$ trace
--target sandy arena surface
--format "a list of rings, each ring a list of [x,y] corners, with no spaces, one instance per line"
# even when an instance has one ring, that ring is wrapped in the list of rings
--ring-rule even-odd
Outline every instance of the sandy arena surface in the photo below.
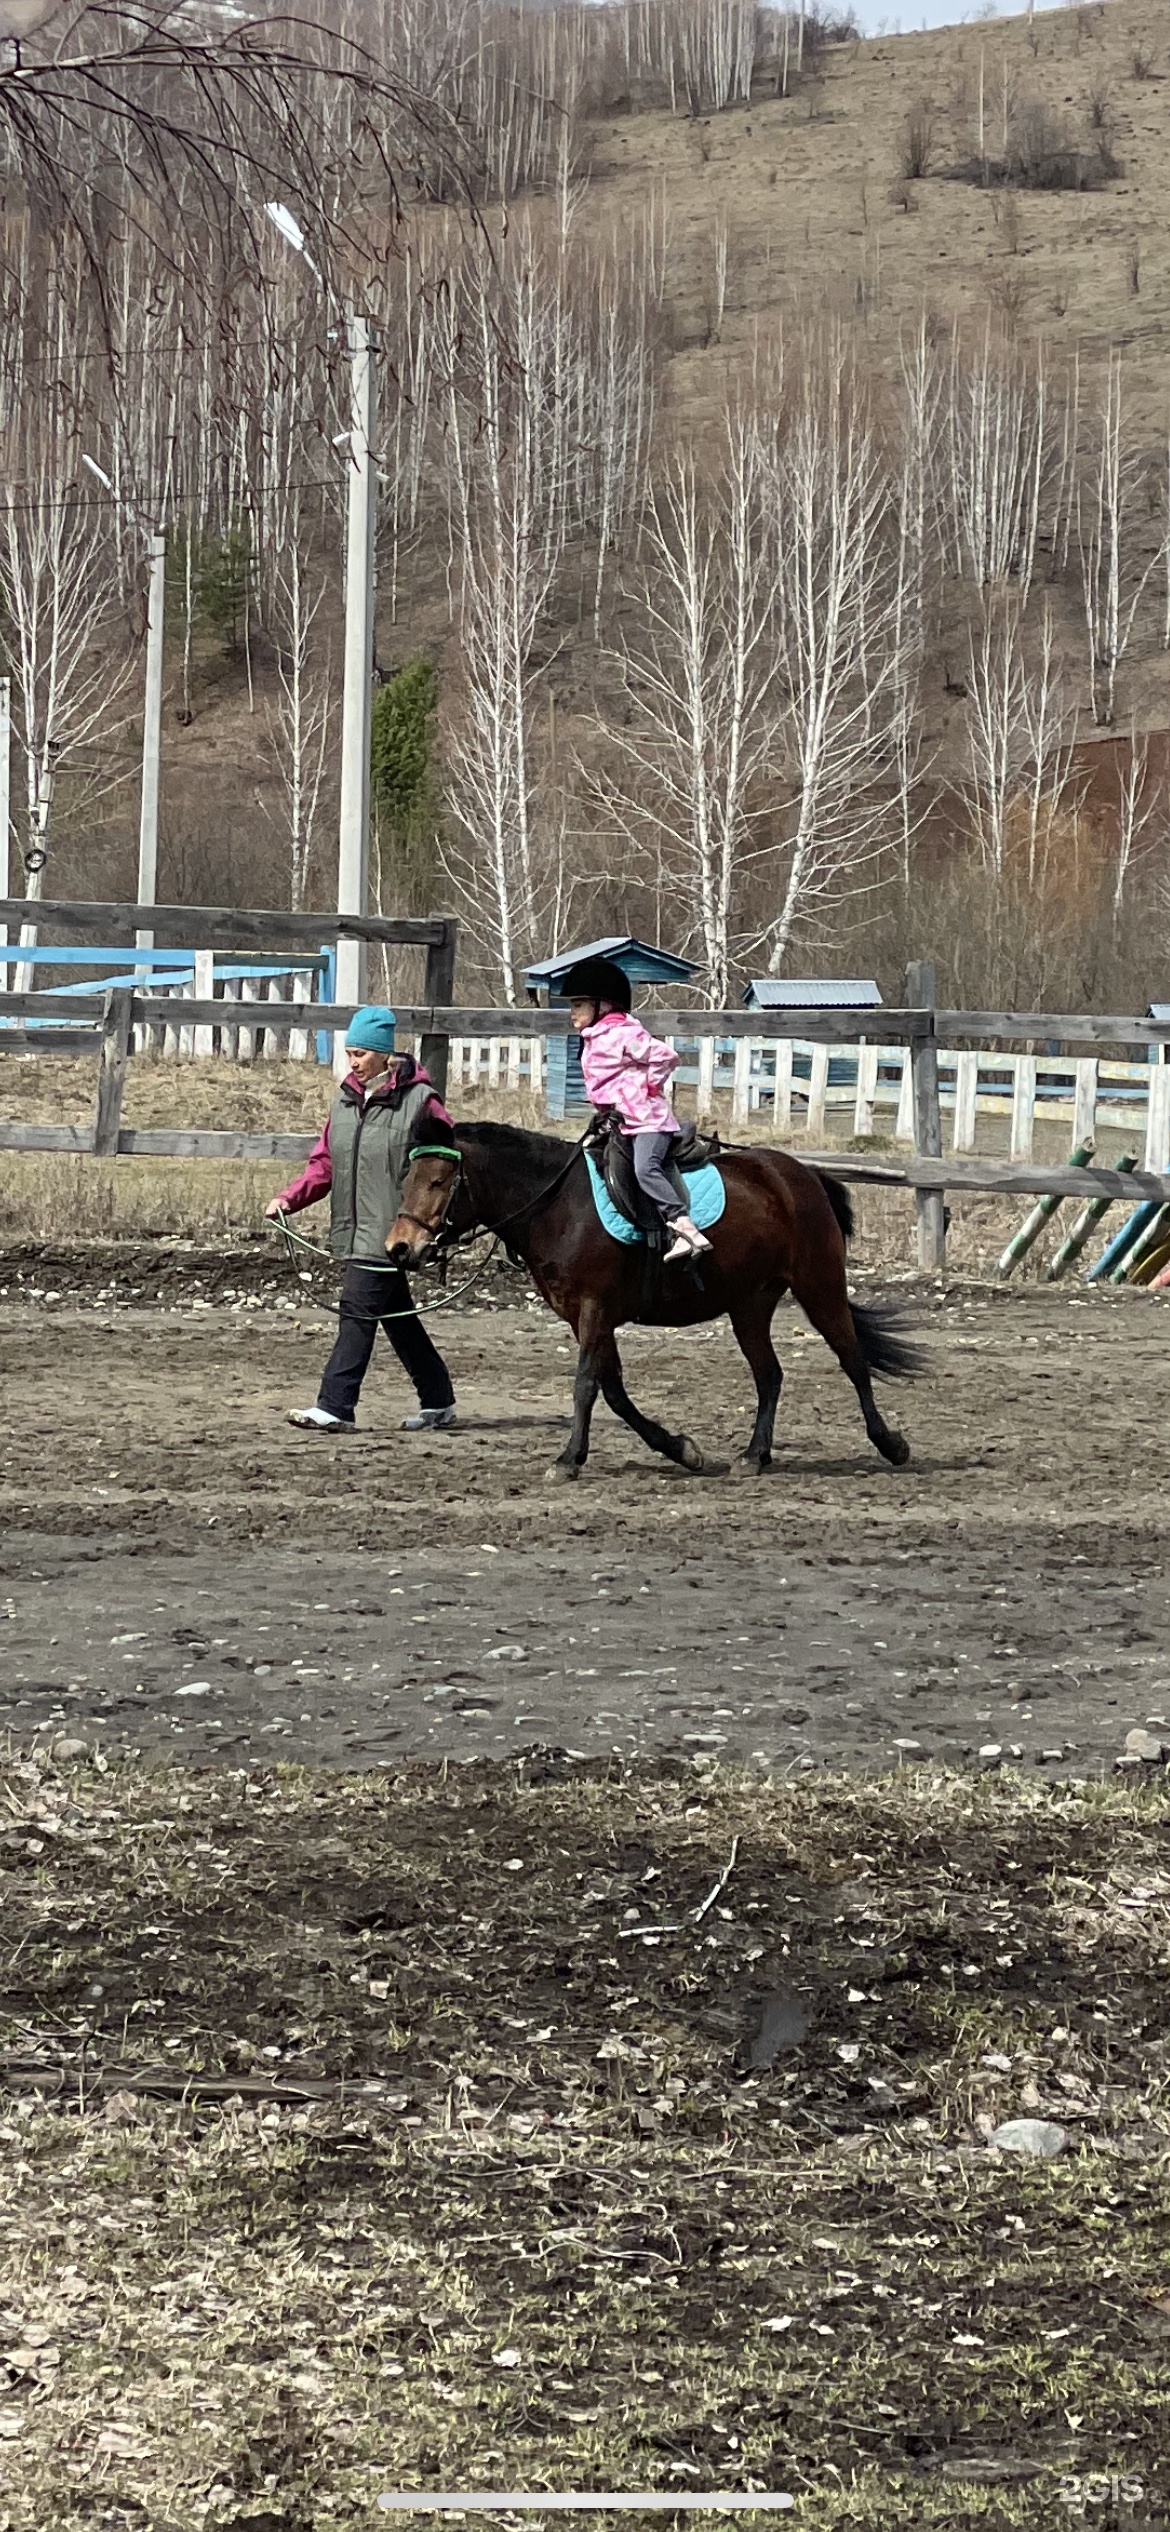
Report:
[[[367,1385],[360,1434],[331,1443],[291,1431],[284,1410],[313,1396],[329,1327],[318,1313],[227,1302],[95,1306],[95,1279],[23,1270],[0,1301],[5,1413],[0,1719],[21,1740],[53,1730],[99,1748],[181,1753],[194,1762],[299,1759],[353,1768],[416,1756],[499,1757],[534,1749],[871,1768],[925,1756],[978,1762],[981,1751],[1076,1775],[1111,1767],[1132,1727],[1170,1728],[1170,1617],[1163,1545],[1168,1457],[1167,1310],[1145,1296],[911,1290],[904,1307],[930,1350],[927,1377],[883,1396],[914,1445],[910,1468],[892,1472],[868,1448],[848,1384],[791,1307],[777,1321],[787,1381],[771,1475],[688,1478],[648,1454],[599,1406],[589,1467],[576,1487],[549,1485],[545,1471],[565,1433],[571,1369],[566,1334],[540,1308],[452,1312],[440,1318],[462,1408],[458,1433],[415,1440],[399,1430],[409,1399],[388,1351]],[[750,1383],[726,1326],[684,1336],[627,1330],[624,1354],[633,1396],[729,1460],[748,1436]]]

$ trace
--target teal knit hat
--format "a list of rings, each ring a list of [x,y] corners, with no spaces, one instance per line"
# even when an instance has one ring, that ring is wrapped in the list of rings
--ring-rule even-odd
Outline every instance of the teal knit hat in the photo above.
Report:
[[[345,1033],[346,1049],[375,1051],[392,1054],[395,1050],[396,1014],[389,1006],[364,1006],[356,1012]]]

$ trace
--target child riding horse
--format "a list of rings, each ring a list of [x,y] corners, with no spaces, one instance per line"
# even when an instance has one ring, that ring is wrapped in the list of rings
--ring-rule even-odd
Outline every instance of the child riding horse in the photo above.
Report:
[[[661,1213],[673,1239],[662,1257],[665,1264],[709,1250],[711,1245],[679,1199],[663,1165],[681,1128],[665,1093],[665,1083],[679,1062],[678,1055],[632,1014],[630,980],[616,963],[599,956],[573,967],[565,981],[572,1027],[580,1033],[582,1070],[588,1095],[596,1108],[614,1110],[623,1133],[632,1141],[634,1168],[640,1188]]]

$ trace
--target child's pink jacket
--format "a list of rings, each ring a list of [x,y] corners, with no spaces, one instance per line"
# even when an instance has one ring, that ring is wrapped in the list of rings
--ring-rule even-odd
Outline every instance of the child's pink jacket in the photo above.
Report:
[[[662,1087],[679,1062],[678,1053],[653,1036],[635,1015],[613,1012],[604,1015],[582,1033],[582,1066],[586,1088],[594,1106],[615,1108],[626,1132],[678,1132],[678,1121]]]

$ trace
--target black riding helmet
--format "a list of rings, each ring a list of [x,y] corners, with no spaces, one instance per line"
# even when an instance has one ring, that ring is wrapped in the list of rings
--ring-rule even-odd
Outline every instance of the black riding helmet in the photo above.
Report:
[[[568,999],[587,999],[598,1005],[604,1002],[621,1012],[630,1012],[632,1005],[632,992],[630,980],[622,968],[602,956],[582,961],[568,972],[561,986],[561,994]]]

